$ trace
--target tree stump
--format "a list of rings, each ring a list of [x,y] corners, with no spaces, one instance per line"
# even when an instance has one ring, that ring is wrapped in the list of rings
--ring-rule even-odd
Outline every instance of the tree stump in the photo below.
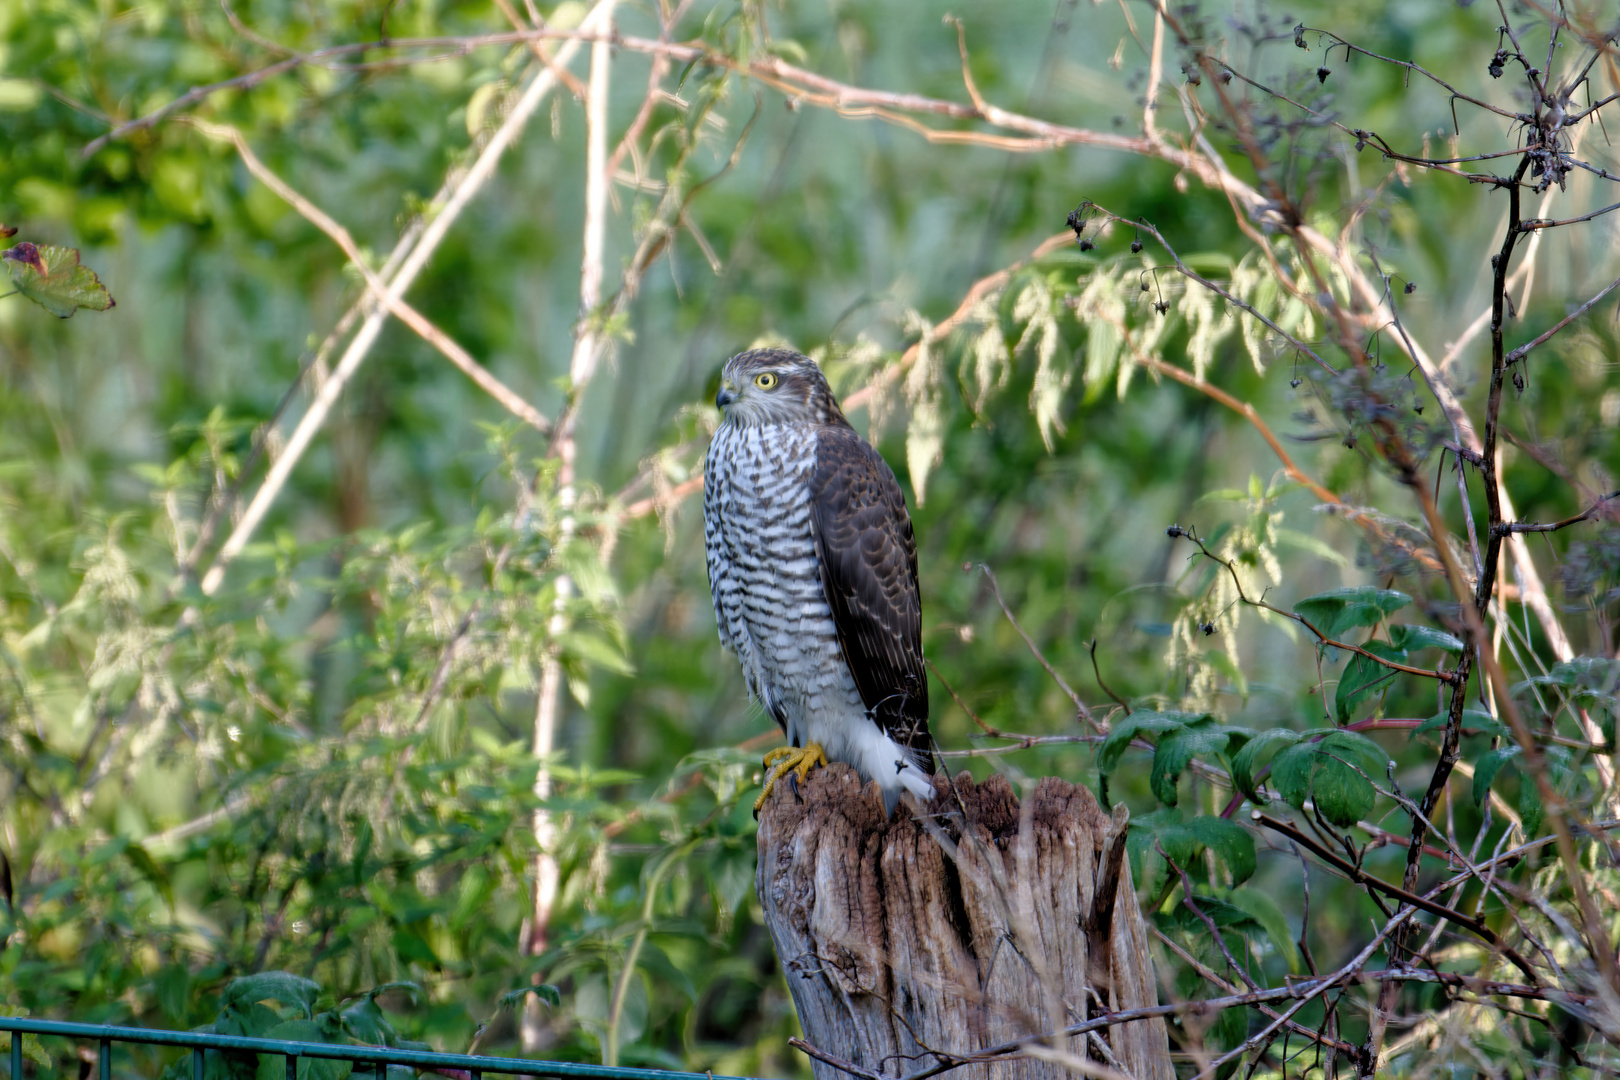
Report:
[[[1101,811],[1089,791],[1056,778],[1043,779],[1023,807],[1002,775],[976,786],[964,773],[952,783],[937,776],[935,797],[923,817],[903,804],[886,820],[876,784],[862,785],[852,768],[837,763],[814,771],[796,796],[785,785],[767,801],[759,822],[756,888],[807,1039],[815,1048],[874,1073],[895,1078],[941,1061],[936,1052],[964,1056],[1041,1032],[1055,1031],[1106,1013],[1159,1003],[1147,937],[1124,854],[1126,815],[1122,806],[1112,819]],[[962,1080],[1034,1080],[1077,1075],[1061,1060],[1079,1058],[1140,1080],[1174,1080],[1164,1021],[1156,1017],[1044,1042],[1021,1056],[1002,1056],[956,1070]],[[838,1068],[815,1059],[815,1080],[849,1080]]]

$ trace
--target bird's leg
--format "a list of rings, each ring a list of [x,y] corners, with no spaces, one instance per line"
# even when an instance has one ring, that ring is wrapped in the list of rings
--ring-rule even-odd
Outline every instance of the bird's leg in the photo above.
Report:
[[[830,764],[820,743],[810,742],[804,747],[779,747],[769,752],[763,760],[763,767],[769,772],[761,794],[757,799],[754,808],[756,817],[778,781],[790,772],[794,774],[798,782],[803,782],[811,769],[818,765]]]

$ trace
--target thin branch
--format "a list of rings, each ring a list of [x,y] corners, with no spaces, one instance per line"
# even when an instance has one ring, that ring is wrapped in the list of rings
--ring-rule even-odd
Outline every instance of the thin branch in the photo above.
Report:
[[[1023,628],[1007,604],[999,588],[999,583],[994,573],[987,564],[980,563],[978,568],[988,579],[998,604],[1011,624],[1041,665],[1069,698],[1077,710],[1077,717],[1100,733],[1102,729],[1093,717],[1089,708],[1056,669],[1049,662],[1033,639]]]
[[[402,298],[393,294],[388,286],[366,262],[364,256],[348,231],[288,184],[259,159],[238,129],[190,118],[186,122],[210,137],[232,143],[250,172],[305,218],[333,239],[365,279],[372,293],[382,305],[436,349],[514,416],[543,433],[550,431],[550,423],[542,414],[475,360],[457,343]]]
[[[1255,600],[1247,596],[1235,567],[1230,560],[1223,559],[1211,552],[1200,538],[1189,529],[1172,525],[1169,530],[1171,536],[1184,536],[1196,545],[1202,555],[1226,569],[1231,577],[1241,602],[1247,605],[1262,609],[1297,622],[1311,632],[1322,646],[1345,650],[1364,657],[1392,670],[1434,679],[1448,685],[1457,682],[1456,673],[1440,669],[1426,669],[1403,664],[1380,656],[1360,646],[1330,638],[1303,616],[1277,607],[1263,600]]]
[[[1518,522],[1506,522],[1492,526],[1492,533],[1504,536],[1511,534],[1555,532],[1572,525],[1594,519],[1605,504],[1620,497],[1620,489],[1602,496],[1585,511],[1557,522],[1545,524]]]
[[[1616,278],[1588,300],[1546,331],[1534,339],[1514,349],[1505,356],[1505,363],[1509,365],[1516,363],[1534,349],[1545,343],[1573,322],[1580,318],[1606,296],[1620,285],[1620,278]]]
[[[1332,852],[1304,832],[1287,823],[1256,810],[1251,813],[1252,819],[1285,836],[1304,847],[1356,883],[1383,893],[1408,905],[1434,914],[1470,931],[1494,947],[1501,949],[1504,955],[1531,979],[1540,982],[1537,973],[1529,963],[1479,920],[1371,875]]]
[[[386,313],[381,307],[368,316],[325,384],[321,387],[203,579],[201,589],[209,597],[218,591],[229,565],[243,551],[346,386],[365,359],[382,328]],[[437,215],[424,228],[419,240],[388,283],[389,296],[402,297],[467,205],[493,174],[496,166],[538,106],[557,82],[549,70],[538,72]],[[559,63],[566,63],[578,46],[570,43],[558,51]],[[585,22],[590,26],[597,15],[594,9]]]

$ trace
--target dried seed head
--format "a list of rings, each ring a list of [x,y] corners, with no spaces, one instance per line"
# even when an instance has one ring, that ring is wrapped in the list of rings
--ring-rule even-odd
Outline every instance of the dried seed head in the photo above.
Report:
[[[1318,68],[1316,73],[1320,83],[1325,83],[1326,78],[1331,74],[1331,70],[1323,66]]]
[[[1417,283],[1408,281],[1404,287],[1404,293],[1409,295],[1413,293],[1417,290]]]
[[[1130,246],[1130,249],[1133,254],[1142,252],[1143,247],[1143,243],[1139,238],[1133,240]]]
[[[1301,379],[1297,377],[1290,380],[1290,386],[1297,389],[1302,383]]]

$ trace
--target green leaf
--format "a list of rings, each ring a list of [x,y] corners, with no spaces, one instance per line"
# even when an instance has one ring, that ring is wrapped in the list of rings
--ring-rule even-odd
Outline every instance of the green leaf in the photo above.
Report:
[[[18,292],[59,318],[68,319],[81,307],[104,312],[116,303],[93,271],[81,265],[79,249],[23,242],[0,254]]]
[[[1252,737],[1233,757],[1231,771],[1234,782],[1248,799],[1258,805],[1267,805],[1269,800],[1260,793],[1255,777],[1264,762],[1264,755],[1269,751],[1275,752],[1280,744],[1295,744],[1303,737],[1299,732],[1284,728],[1276,728],[1260,732]]]
[[[1412,597],[1398,591],[1382,590],[1369,586],[1358,586],[1338,589],[1308,597],[1295,604],[1294,611],[1327,637],[1337,639],[1343,631],[1356,627],[1376,625],[1384,616],[1409,604]]]
[[[1474,775],[1472,787],[1472,797],[1477,806],[1482,804],[1499,772],[1507,764],[1520,756],[1523,750],[1516,744],[1509,744],[1485,752],[1474,764]]]
[[[1512,692],[1517,693],[1533,685],[1552,686],[1567,688],[1577,687],[1613,691],[1620,682],[1620,661],[1599,657],[1578,657],[1556,664],[1546,675],[1537,676],[1515,685]]]
[[[1410,624],[1397,624],[1390,627],[1391,642],[1395,647],[1409,652],[1429,648],[1438,648],[1448,652],[1461,652],[1464,647],[1463,642],[1454,636],[1430,627]]]
[[[1243,930],[1264,930],[1247,911],[1223,899],[1205,894],[1193,893],[1192,900],[1202,914],[1219,929]],[[1183,902],[1176,906],[1176,918],[1183,928],[1196,933],[1208,933],[1208,925]]]
[[[1375,743],[1356,732],[1334,731],[1315,742],[1298,744],[1278,754],[1272,763],[1271,778],[1281,796],[1292,805],[1301,809],[1310,800],[1327,820],[1340,827],[1352,826],[1371,812],[1376,800],[1376,792],[1370,777],[1383,774],[1389,761]]]
[[[1097,750],[1097,763],[1100,774],[1106,775],[1112,772],[1129,743],[1140,734],[1150,734],[1171,731],[1211,715],[1179,712],[1158,712],[1150,710],[1138,710],[1116,723]]]
[[[1368,656],[1358,653],[1352,656],[1338,684],[1335,696],[1335,715],[1341,723],[1348,720],[1356,703],[1371,694],[1385,689],[1398,673]],[[1371,641],[1362,646],[1370,653],[1391,661],[1405,661],[1406,653],[1383,642]]]
[[[1203,717],[1191,724],[1181,726],[1161,736],[1156,745],[1150,777],[1150,785],[1156,797],[1169,806],[1176,806],[1178,777],[1193,757],[1202,754],[1219,753],[1225,749],[1228,737],[1226,732],[1220,729],[1213,717]]]
[[[1286,917],[1270,895],[1258,889],[1246,887],[1233,889],[1228,898],[1232,903],[1246,912],[1261,926],[1277,951],[1283,956],[1291,972],[1296,973],[1300,970],[1299,954]]]
[[[21,1048],[23,1055],[44,1069],[50,1069],[53,1061],[37,1037],[31,1033],[23,1033]],[[30,1016],[30,1011],[26,1008],[8,1005],[0,1001],[0,1017],[11,1017],[24,1018]],[[0,1046],[9,1051],[11,1047],[11,1040],[19,1036],[15,1033],[0,1033],[5,1035],[5,1040]],[[19,1076],[13,1080],[22,1080]]]
[[[1156,895],[1160,889],[1167,866],[1157,847],[1159,836],[1168,830],[1178,827],[1182,821],[1181,811],[1167,808],[1132,817],[1126,839],[1127,853],[1136,887],[1145,895]]]
[[[1517,805],[1525,838],[1527,840],[1538,835],[1543,817],[1544,809],[1538,788],[1532,779],[1521,772]]]
[[[1230,820],[1213,816],[1197,816],[1180,829],[1202,849],[1211,849],[1230,871],[1235,885],[1239,885],[1250,878],[1256,870],[1257,862],[1253,836],[1246,828]]]
[[[227,986],[222,996],[222,1009],[246,1009],[260,1002],[269,1000],[298,1007],[306,1018],[312,1015],[313,1007],[321,991],[319,984],[309,979],[284,971],[269,971],[233,979]]]

